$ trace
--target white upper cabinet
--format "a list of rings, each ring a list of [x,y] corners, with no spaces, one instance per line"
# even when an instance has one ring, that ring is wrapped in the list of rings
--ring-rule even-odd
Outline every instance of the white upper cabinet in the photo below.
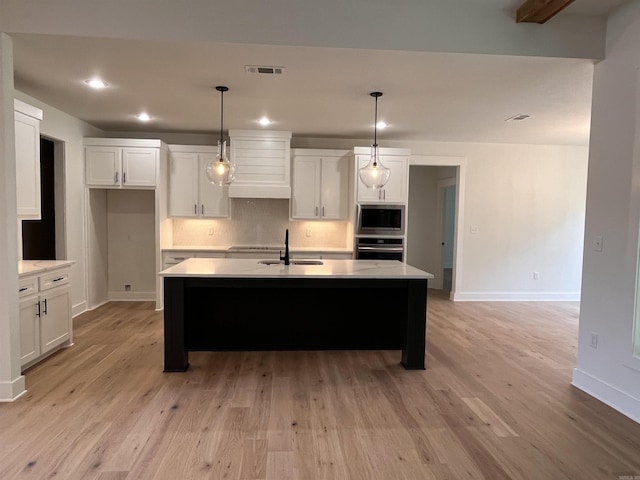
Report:
[[[236,164],[236,177],[234,182],[229,185],[229,196],[233,198],[291,198],[290,171],[291,158],[290,153],[291,132],[276,131],[230,130],[230,160]]]
[[[215,160],[217,147],[201,146],[169,145],[169,186],[168,209],[170,217],[196,217],[207,218],[209,217],[229,217],[229,206],[228,187],[218,186],[208,181],[205,172],[205,167],[210,160]]]
[[[358,176],[358,169],[366,166],[370,159],[370,148],[360,147],[355,147],[356,159],[356,170],[355,174],[357,185],[357,203],[381,203],[404,204],[408,203],[408,182],[410,150],[406,149],[388,148],[380,148],[380,159],[383,165],[390,169],[390,176],[386,185],[380,189],[373,189],[367,188]]]
[[[85,179],[86,185],[104,188],[155,188],[157,184],[160,151],[160,140],[152,140],[112,139],[96,138],[85,138]]]
[[[293,189],[291,218],[296,219],[329,220],[342,220],[347,218],[348,212],[348,202],[349,170],[351,158],[350,151],[333,150],[294,149],[293,154]]]
[[[40,123],[42,116],[41,110],[18,100],[14,100],[15,136],[15,150],[16,168],[17,214],[20,219],[41,219],[40,156]]]

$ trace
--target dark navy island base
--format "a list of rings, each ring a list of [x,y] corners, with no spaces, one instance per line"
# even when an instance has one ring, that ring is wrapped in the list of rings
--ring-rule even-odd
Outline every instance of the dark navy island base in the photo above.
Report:
[[[165,347],[164,372],[184,372],[189,366],[189,351],[303,350],[401,350],[401,364],[407,369],[425,369],[427,298],[427,279],[325,278],[235,278],[176,276],[164,276],[164,335]]]

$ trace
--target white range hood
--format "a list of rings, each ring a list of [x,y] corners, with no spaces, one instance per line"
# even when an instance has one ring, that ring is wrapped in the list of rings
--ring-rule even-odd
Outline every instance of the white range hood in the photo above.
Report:
[[[231,160],[236,166],[236,177],[233,183],[229,185],[229,198],[291,198],[290,171],[290,148],[291,132],[262,130],[229,130]]]

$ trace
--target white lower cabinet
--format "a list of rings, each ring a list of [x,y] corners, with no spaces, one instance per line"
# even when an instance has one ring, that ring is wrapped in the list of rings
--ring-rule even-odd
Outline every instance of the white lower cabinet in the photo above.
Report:
[[[71,308],[69,280],[69,268],[60,268],[46,273],[30,275],[21,277],[19,284],[19,294],[20,300],[19,307],[20,329],[21,364],[24,368],[30,366],[46,356],[59,346],[72,343],[72,331]]]

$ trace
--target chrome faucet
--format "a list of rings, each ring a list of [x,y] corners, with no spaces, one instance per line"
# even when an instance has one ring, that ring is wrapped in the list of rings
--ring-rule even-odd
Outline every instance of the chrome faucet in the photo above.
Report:
[[[284,261],[285,266],[286,265],[290,265],[289,246],[289,233],[288,229],[286,229],[285,236],[285,254],[286,255],[282,256],[282,252],[280,250],[280,261]]]

